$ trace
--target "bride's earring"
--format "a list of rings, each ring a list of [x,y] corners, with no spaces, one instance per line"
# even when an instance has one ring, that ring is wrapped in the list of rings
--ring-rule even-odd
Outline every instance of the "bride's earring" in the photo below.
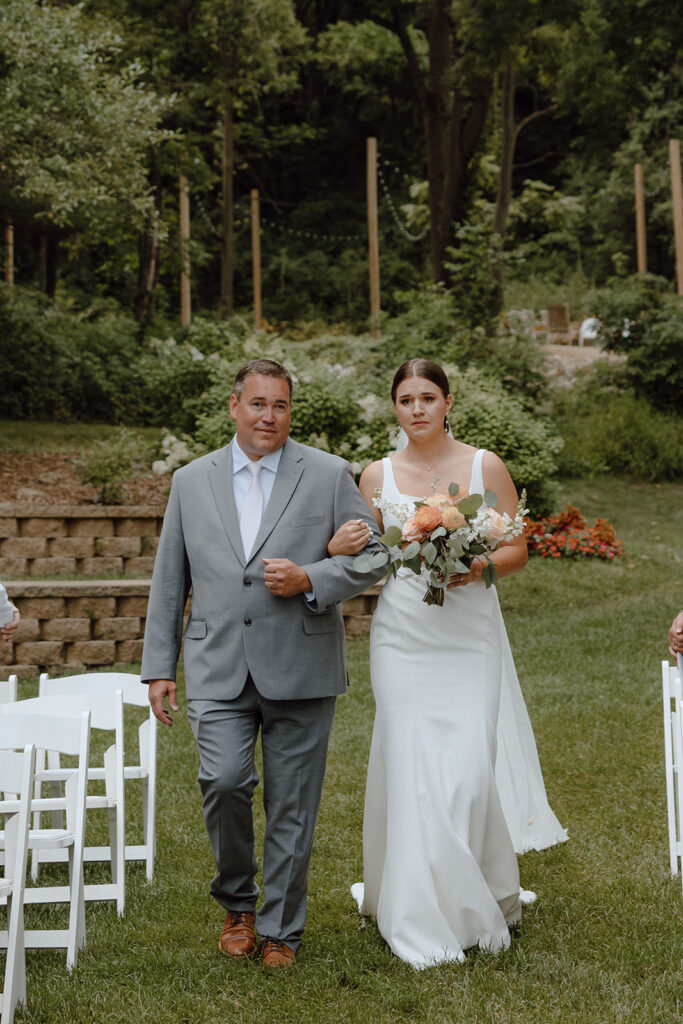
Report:
[[[444,429],[447,434],[449,431],[449,423],[448,418],[446,415],[444,418]]]

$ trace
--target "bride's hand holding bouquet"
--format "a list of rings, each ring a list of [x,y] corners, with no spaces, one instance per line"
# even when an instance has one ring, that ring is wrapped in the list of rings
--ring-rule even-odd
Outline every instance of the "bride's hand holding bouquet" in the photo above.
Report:
[[[444,605],[444,590],[479,580],[489,587],[497,582],[497,568],[491,557],[501,543],[509,542],[524,532],[524,493],[513,516],[496,511],[497,495],[492,491],[470,495],[456,483],[450,483],[447,494],[439,493],[414,502],[414,511],[407,505],[396,506],[375,495],[372,502],[382,514],[389,512],[403,522],[402,528],[390,525],[381,538],[386,550],[357,557],[353,565],[357,571],[366,572],[384,564],[395,577],[402,568],[424,579],[427,586],[423,600],[428,604]]]

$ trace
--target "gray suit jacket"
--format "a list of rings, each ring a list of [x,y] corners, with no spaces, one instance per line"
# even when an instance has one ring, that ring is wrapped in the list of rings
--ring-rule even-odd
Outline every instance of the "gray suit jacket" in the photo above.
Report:
[[[156,558],[149,601],[141,672],[143,679],[174,678],[181,645],[184,606],[191,586],[192,610],[185,634],[184,657],[187,696],[194,699],[230,699],[239,695],[250,672],[258,691],[270,699],[294,699],[329,696],[343,692],[347,684],[343,619],[338,603],[364,590],[383,575],[383,568],[370,575],[354,572],[352,556],[328,557],[327,544],[335,530],[348,519],[363,518],[374,526],[370,547],[379,550],[377,527],[345,461],[288,439],[283,449],[273,488],[250,558],[245,560],[233,491],[231,446],[212,452],[175,472]],[[315,592],[316,608],[312,610],[302,595],[286,598],[271,595],[265,586],[263,558],[288,558],[306,570]]]

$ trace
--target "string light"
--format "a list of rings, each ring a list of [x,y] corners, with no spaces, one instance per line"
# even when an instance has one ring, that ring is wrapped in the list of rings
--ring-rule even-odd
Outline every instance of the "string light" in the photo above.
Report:
[[[418,234],[411,232],[403,223],[400,218],[396,209],[385,178],[382,168],[382,162],[386,166],[392,166],[388,160],[381,161],[378,153],[378,161],[377,166],[379,182],[388,205],[393,219],[401,234],[409,240],[415,242],[422,241],[426,236],[429,230],[429,224]],[[403,181],[410,180],[407,174],[403,174]],[[400,173],[399,169],[395,168],[395,173]]]

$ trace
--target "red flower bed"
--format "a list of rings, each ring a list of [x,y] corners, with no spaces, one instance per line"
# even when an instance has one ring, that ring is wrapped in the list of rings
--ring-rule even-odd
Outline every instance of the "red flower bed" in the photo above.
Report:
[[[566,558],[594,557],[609,561],[624,554],[622,541],[617,538],[613,528],[607,519],[597,518],[590,528],[578,509],[568,504],[565,510],[556,516],[526,521],[524,534],[530,555],[536,554],[542,557]]]

